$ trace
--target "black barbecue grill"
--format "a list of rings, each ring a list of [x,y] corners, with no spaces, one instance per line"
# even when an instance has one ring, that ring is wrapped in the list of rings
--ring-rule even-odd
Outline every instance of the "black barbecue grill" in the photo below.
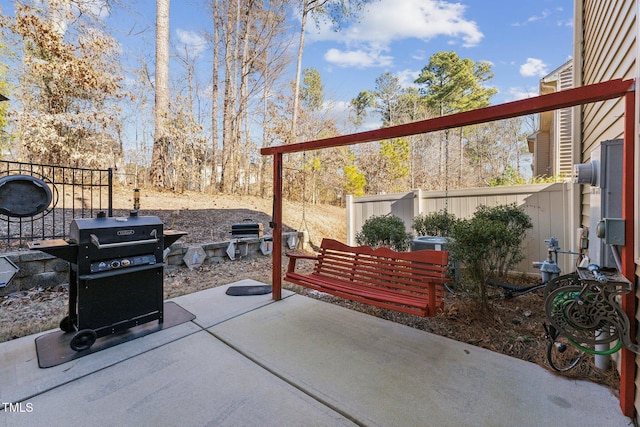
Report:
[[[136,211],[132,211],[128,217],[108,217],[102,212],[95,218],[74,219],[71,223],[68,242],[61,239],[32,242],[29,249],[39,250],[69,261],[69,315],[62,319],[59,327],[66,332],[76,332],[69,344],[74,351],[86,350],[100,337],[119,332],[141,324],[156,320],[163,323],[163,249],[187,233],[163,230],[163,223],[156,216],[138,216]]]
[[[262,223],[258,223],[254,222],[250,219],[246,219],[241,223],[232,224],[232,229],[231,233],[233,238],[241,238],[258,237],[262,237],[264,232]]]

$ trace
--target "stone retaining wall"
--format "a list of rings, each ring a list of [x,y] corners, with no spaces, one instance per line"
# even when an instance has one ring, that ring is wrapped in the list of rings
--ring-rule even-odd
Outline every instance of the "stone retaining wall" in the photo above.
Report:
[[[9,253],[2,255],[14,263],[19,269],[10,284],[0,288],[0,296],[6,295],[35,288],[45,288],[68,283],[68,275],[69,263],[61,259],[40,251],[22,251]],[[215,264],[225,262],[233,262],[228,253],[230,243],[235,243],[235,249],[232,253],[236,260],[249,257],[265,256],[260,248],[262,241],[270,239],[266,236],[262,238],[244,238],[231,241],[205,244],[200,246],[186,246],[178,241],[169,247],[169,252],[166,258],[166,264],[174,266],[186,265],[191,268],[204,264]],[[304,249],[306,247],[307,239],[306,233],[300,232],[283,233],[283,246],[288,249],[296,247]]]

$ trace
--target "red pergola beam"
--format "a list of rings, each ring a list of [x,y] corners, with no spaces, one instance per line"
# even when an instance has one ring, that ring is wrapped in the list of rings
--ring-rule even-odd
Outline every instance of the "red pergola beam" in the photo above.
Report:
[[[623,167],[623,216],[626,220],[625,225],[626,245],[621,249],[622,274],[635,284],[634,239],[634,176],[635,94],[634,80],[617,79],[604,82],[525,99],[460,113],[381,129],[300,143],[262,148],[261,155],[274,155],[274,176],[273,183],[274,197],[273,220],[274,224],[273,245],[272,287],[274,300],[281,300],[282,272],[282,176],[283,154],[336,147],[401,137],[472,125],[564,108],[616,98],[625,97],[625,115]],[[635,354],[624,348],[621,357],[620,406],[626,416],[632,417],[634,413],[635,385]],[[632,336],[635,336],[635,317],[636,305],[635,290],[622,298],[622,307],[632,323]]]
[[[466,126],[558,109],[609,99],[622,97],[633,88],[634,80],[626,80],[618,79],[511,102],[455,114],[369,131],[345,135],[324,139],[285,145],[262,148],[261,155],[272,155],[276,153],[290,153],[328,148],[382,140]]]

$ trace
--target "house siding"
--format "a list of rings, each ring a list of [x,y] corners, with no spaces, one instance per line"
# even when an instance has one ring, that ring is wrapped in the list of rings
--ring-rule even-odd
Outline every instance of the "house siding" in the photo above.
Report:
[[[550,163],[550,132],[540,132],[537,136],[536,146],[534,154],[534,174],[537,176],[551,176],[551,171],[549,167]]]
[[[576,7],[577,11],[581,12],[581,16],[576,16],[577,31],[581,32],[582,43],[576,43],[575,57],[581,59],[573,65],[581,64],[581,71],[575,75],[582,79],[576,85],[581,86],[621,78],[633,78],[636,74],[635,58],[636,54],[635,20],[636,2],[621,0],[610,1],[592,0],[583,0],[582,7]],[[590,153],[600,142],[623,137],[624,99],[620,98],[603,102],[588,104],[582,107],[582,127],[581,162],[590,161]],[[582,210],[581,222],[583,226],[589,226],[589,188],[584,188],[583,193],[583,206],[588,207]]]
[[[573,155],[574,134],[573,121],[573,107],[552,111],[544,111],[539,114],[539,128],[535,135],[529,137],[533,143],[533,158],[532,169],[534,176],[544,176],[549,177],[564,176],[572,176],[574,160]],[[574,88],[573,61],[570,60],[540,80],[540,95],[571,89]]]
[[[555,112],[556,116],[556,121],[558,128],[556,133],[558,141],[557,157],[555,160],[555,174],[563,176],[571,176],[573,169],[573,152],[572,148],[573,140],[573,108],[564,108]],[[562,91],[573,88],[573,64],[561,71],[558,84],[558,90]]]
[[[600,0],[575,0],[575,39],[574,48],[575,86],[581,86],[620,78],[631,79],[638,75],[637,29],[638,0],[620,0],[604,1]],[[581,126],[573,129],[579,129],[583,139],[579,142],[582,157],[580,161],[585,162],[590,160],[590,153],[600,142],[623,137],[624,125],[624,98],[586,105],[574,111],[581,114]],[[582,188],[582,211],[581,220],[582,224],[588,226],[589,222],[589,188]],[[636,284],[640,271],[637,258],[639,220],[635,219],[636,233],[634,245],[636,255]],[[640,381],[636,373],[635,384],[635,403],[636,415],[640,410],[640,394],[638,390]],[[639,166],[637,161],[634,172],[636,184],[640,181],[638,171]],[[638,147],[636,130],[634,145]],[[635,206],[637,211],[638,195],[636,194]],[[638,114],[636,110],[636,125],[638,120]],[[640,318],[636,311],[636,321]],[[636,357],[636,367],[638,367],[638,357]]]
[[[578,84],[586,85],[618,78],[635,78],[635,2],[620,0],[613,1],[585,0],[582,19],[583,27],[582,68],[582,81]],[[624,99],[615,99],[609,101],[585,105],[583,109],[583,161],[588,160],[592,150],[599,142],[623,137],[623,125]]]

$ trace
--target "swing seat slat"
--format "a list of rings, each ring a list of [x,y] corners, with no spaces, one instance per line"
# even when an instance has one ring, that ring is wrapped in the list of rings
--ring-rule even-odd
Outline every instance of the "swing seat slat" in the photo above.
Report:
[[[340,297],[383,308],[430,318],[443,308],[444,283],[452,281],[446,277],[448,258],[448,251],[424,250],[409,252],[399,252],[386,248],[373,249],[368,246],[352,247],[331,239],[323,239],[319,254],[315,256],[297,253],[288,253],[289,263],[285,277],[286,281]],[[306,274],[295,272],[297,259],[308,259],[315,260],[313,272]]]

